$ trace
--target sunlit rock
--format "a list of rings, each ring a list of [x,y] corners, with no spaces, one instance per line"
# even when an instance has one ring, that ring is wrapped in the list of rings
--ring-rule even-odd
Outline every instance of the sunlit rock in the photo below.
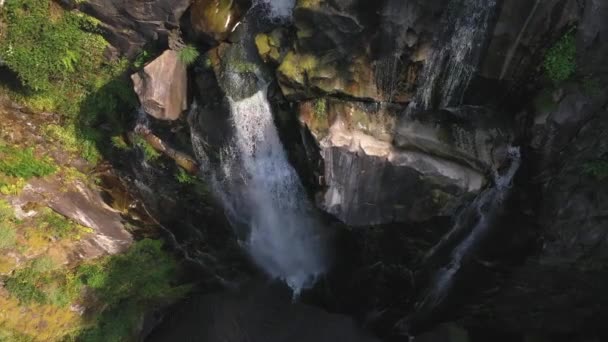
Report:
[[[182,112],[187,109],[187,78],[186,67],[184,63],[179,60],[177,52],[171,50],[167,50],[160,56],[149,64],[141,71],[131,76],[134,84],[134,88],[139,97],[140,102],[146,112],[150,115],[161,120],[174,120],[178,119]]]
[[[225,40],[229,34],[240,20],[240,12],[234,0],[195,0],[191,8],[191,20],[193,29],[199,34],[206,35],[217,40]]]

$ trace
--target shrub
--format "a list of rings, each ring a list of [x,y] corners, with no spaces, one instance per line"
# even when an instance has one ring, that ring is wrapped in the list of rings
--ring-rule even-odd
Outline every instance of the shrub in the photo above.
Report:
[[[543,64],[544,69],[550,79],[555,83],[563,82],[571,77],[574,73],[576,69],[576,49],[574,33],[573,34],[572,30],[567,33],[550,48],[545,56]]]
[[[190,45],[186,45],[178,51],[178,58],[185,64],[189,66],[190,65],[194,63],[198,58],[200,54],[198,50],[194,46]]]

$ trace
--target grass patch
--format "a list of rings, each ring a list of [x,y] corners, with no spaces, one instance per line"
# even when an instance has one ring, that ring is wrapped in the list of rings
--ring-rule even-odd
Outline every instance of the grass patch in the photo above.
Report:
[[[570,30],[563,36],[548,50],[543,63],[543,67],[548,77],[555,83],[559,83],[567,80],[576,72],[576,47],[575,38],[573,30]]]
[[[0,222],[0,251],[13,247],[16,244],[17,240],[16,232],[14,228],[10,225],[8,225],[2,222]]]
[[[91,130],[86,131],[90,134],[84,138],[81,135],[82,131],[77,128],[74,124],[69,124],[62,126],[54,124],[50,124],[44,128],[44,132],[48,139],[61,145],[62,148],[70,152],[78,154],[86,160],[92,163],[96,163],[102,158],[96,143],[99,134]]]
[[[156,150],[145,138],[139,135],[134,135],[133,140],[134,146],[136,146],[141,149],[144,155],[144,160],[147,161],[154,161],[161,157],[161,153]]]
[[[196,61],[200,55],[199,51],[192,45],[186,45],[178,51],[178,56],[179,60],[183,62],[187,66],[191,65],[196,62]]]
[[[90,229],[80,225],[48,208],[44,208],[36,219],[37,225],[36,229],[37,229],[43,232],[50,238],[56,238],[63,239],[70,238],[78,240],[84,232],[85,233],[90,232]]]
[[[42,177],[53,173],[57,171],[55,164],[51,158],[39,156],[36,156],[33,148],[22,148],[6,145],[0,142],[0,172],[11,177],[18,177],[26,179],[34,177]]]

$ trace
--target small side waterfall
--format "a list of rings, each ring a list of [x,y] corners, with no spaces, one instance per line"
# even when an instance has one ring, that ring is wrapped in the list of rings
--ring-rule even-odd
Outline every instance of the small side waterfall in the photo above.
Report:
[[[510,164],[507,170],[502,174],[495,173],[494,177],[495,185],[483,192],[464,210],[459,215],[453,228],[427,255],[426,260],[430,260],[447,248],[450,243],[464,235],[457,245],[450,251],[448,263],[436,270],[429,288],[416,306],[416,312],[428,312],[433,310],[443,303],[454,283],[455,276],[467,259],[477,251],[483,240],[487,237],[496,221],[500,209],[509,192],[513,178],[520,166],[521,158],[519,148],[509,147],[508,154]],[[469,226],[471,216],[475,216],[476,220],[473,226]]]
[[[425,110],[460,105],[466,89],[474,74],[480,62],[480,54],[489,31],[492,19],[497,9],[497,0],[452,0],[443,16],[443,29],[435,39],[434,50],[430,57],[426,62],[420,79],[421,81],[414,99],[408,107],[407,114]]]

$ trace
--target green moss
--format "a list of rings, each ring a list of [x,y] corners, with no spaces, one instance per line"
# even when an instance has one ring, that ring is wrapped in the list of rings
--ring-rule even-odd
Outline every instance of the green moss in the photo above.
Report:
[[[286,77],[298,83],[303,84],[305,81],[305,76],[316,68],[318,64],[318,61],[315,56],[308,54],[300,55],[291,51],[287,53],[287,54],[280,65],[278,71]]]
[[[576,72],[576,47],[574,34],[572,30],[567,33],[550,48],[545,56],[543,67],[548,77],[555,83],[559,83],[567,80]]]

